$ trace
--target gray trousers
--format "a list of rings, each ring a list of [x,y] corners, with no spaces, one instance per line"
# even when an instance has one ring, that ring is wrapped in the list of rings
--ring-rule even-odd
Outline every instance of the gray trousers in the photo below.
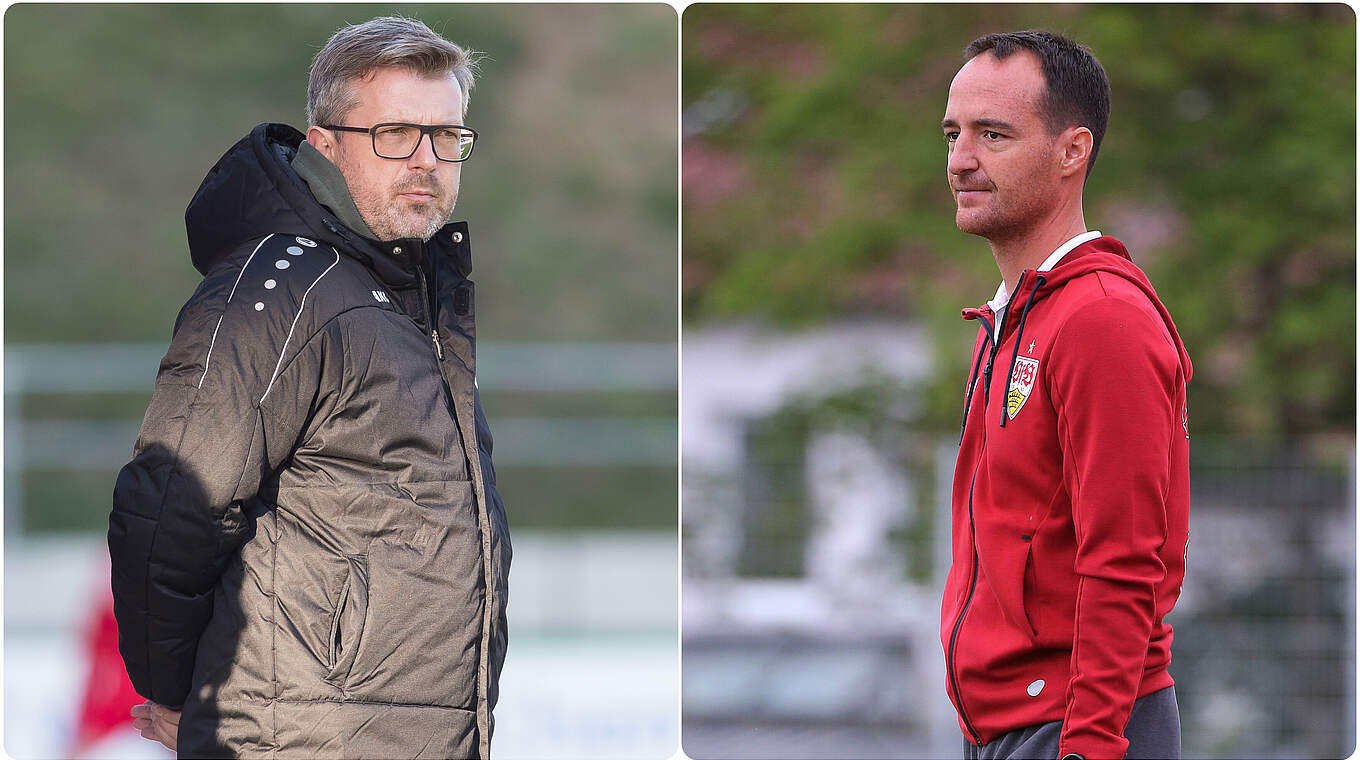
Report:
[[[1124,735],[1130,743],[1125,757],[1131,760],[1178,760],[1180,756],[1180,722],[1174,687],[1167,687],[1135,701]],[[1062,728],[1061,720],[1012,730],[980,748],[965,740],[964,760],[1059,760],[1059,740]]]

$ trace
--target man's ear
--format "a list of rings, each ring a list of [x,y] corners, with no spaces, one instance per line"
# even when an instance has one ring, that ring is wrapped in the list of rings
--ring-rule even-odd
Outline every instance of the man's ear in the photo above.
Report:
[[[309,126],[306,135],[306,141],[319,151],[332,163],[336,162],[336,153],[338,146],[332,133],[317,126]]]
[[[1061,176],[1065,177],[1080,173],[1084,176],[1091,157],[1093,145],[1093,137],[1091,131],[1085,127],[1070,127],[1062,132],[1059,143]]]

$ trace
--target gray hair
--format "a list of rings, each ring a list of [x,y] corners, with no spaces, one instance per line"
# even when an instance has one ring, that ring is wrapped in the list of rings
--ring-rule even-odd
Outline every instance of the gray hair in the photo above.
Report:
[[[431,77],[453,75],[460,86],[465,113],[476,73],[477,53],[446,40],[420,21],[397,16],[384,16],[359,24],[344,27],[335,32],[314,58],[308,81],[307,116],[309,126],[337,124],[358,104],[350,83],[382,68],[406,68],[417,74]]]

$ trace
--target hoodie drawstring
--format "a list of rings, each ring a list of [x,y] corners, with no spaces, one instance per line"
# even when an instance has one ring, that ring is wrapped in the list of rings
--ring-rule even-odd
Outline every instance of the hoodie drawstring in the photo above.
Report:
[[[1003,395],[1000,426],[1004,428],[1007,420],[1007,411],[1009,404],[1009,395],[1013,378],[1013,373],[1022,339],[1025,322],[1035,297],[1039,289],[1047,282],[1043,274],[1038,274],[1035,285],[1032,289],[1030,294],[1021,313],[1010,367],[1007,373],[1007,381]]]
[[[979,351],[972,370],[968,384],[960,431],[960,444],[963,437],[972,397],[982,360],[987,351],[990,340],[986,340],[983,344]],[[987,328],[985,322],[980,328],[985,331]]]

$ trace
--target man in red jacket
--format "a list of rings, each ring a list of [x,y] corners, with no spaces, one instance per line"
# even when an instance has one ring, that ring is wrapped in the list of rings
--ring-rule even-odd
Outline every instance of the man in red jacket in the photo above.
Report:
[[[1179,719],[1168,666],[1173,631],[1165,620],[1179,595],[1184,574],[1188,513],[1188,421],[1185,393],[1192,366],[1168,312],[1121,242],[1086,227],[1082,207],[1083,185],[1096,157],[1109,115],[1109,84],[1091,51],[1051,32],[1027,31],[981,37],[967,46],[964,64],[952,82],[942,126],[948,149],[948,179],[956,201],[956,226],[988,240],[1003,280],[991,302],[962,314],[979,323],[953,487],[953,560],[942,602],[941,639],[946,655],[948,694],[957,709],[968,758],[1179,757]]]

